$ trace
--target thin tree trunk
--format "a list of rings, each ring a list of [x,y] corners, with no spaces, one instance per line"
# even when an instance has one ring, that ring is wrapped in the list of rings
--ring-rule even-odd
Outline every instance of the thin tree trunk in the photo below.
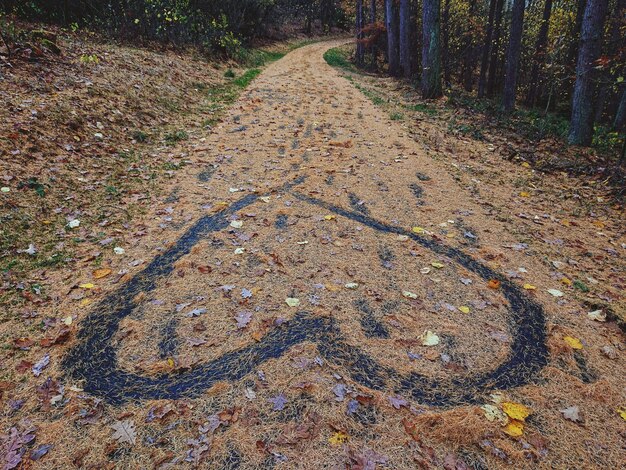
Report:
[[[444,6],[442,16],[442,39],[443,43],[442,48],[442,63],[443,69],[444,81],[446,85],[451,85],[450,57],[449,50],[449,22],[450,4],[450,0],[444,0]]]
[[[487,95],[490,97],[494,95],[498,67],[500,43],[502,28],[502,17],[504,4],[504,0],[497,0],[494,22],[494,26],[493,41],[491,49],[491,54],[489,66],[489,73],[487,87]]]
[[[363,39],[363,28],[364,24],[363,15],[363,0],[356,0],[356,37],[357,41],[356,48],[356,62],[358,66],[362,66],[364,63],[364,46],[362,41]]]
[[[476,53],[473,42],[473,38],[471,26],[471,22],[475,14],[477,0],[470,0],[469,13],[470,24],[464,36],[464,52],[462,73],[464,90],[471,92],[473,88],[473,80],[476,57]]]
[[[398,20],[397,9],[394,4],[394,0],[385,0],[386,14],[387,41],[389,72],[391,76],[399,76],[400,63],[398,43]]]
[[[591,144],[593,136],[593,103],[595,83],[594,65],[601,51],[604,25],[609,0],[588,0],[583,18],[579,51],[576,68],[576,80],[573,93],[571,121],[568,141],[572,145],[580,145],[587,146]]]
[[[478,87],[478,97],[480,98],[484,97],[487,83],[487,73],[489,61],[489,55],[492,43],[495,10],[496,6],[496,0],[490,0],[489,14],[485,38],[482,51],[481,64]]]
[[[376,10],[377,10],[376,0],[370,0],[370,17],[369,19],[371,24],[376,23],[377,19],[377,14]],[[377,59],[378,51],[375,42],[372,42],[371,50],[372,60],[372,65],[375,70],[377,67]]]
[[[410,78],[412,73],[411,63],[410,34],[411,23],[410,0],[400,0],[399,9],[399,39],[400,59],[400,63],[404,77],[406,78]]]
[[[527,98],[527,104],[532,107],[536,104],[541,86],[540,83],[539,73],[545,62],[545,58],[549,27],[552,8],[552,0],[545,0],[543,15],[542,20],[536,42],[535,50],[535,54],[532,67],[529,85],[529,90]]]
[[[578,0],[577,4],[576,17],[573,30],[572,38],[569,49],[568,54],[567,64],[573,71],[574,67],[575,69],[578,50],[580,43],[580,34],[587,0]]]
[[[509,43],[507,50],[506,66],[504,90],[502,107],[505,112],[509,112],[513,110],[515,106],[516,91],[520,57],[525,4],[525,0],[514,0],[512,12]]]
[[[422,94],[425,99],[442,97],[441,70],[440,45],[440,0],[423,0],[423,36],[422,59],[422,77],[421,82]]]
[[[613,129],[619,132],[626,131],[626,85],[621,88],[623,89],[613,124]]]

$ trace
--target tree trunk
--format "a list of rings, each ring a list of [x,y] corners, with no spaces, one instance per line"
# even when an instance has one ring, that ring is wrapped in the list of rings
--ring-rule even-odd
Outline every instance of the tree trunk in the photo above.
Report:
[[[464,50],[462,74],[463,80],[463,86],[466,91],[471,92],[473,88],[473,79],[475,66],[476,54],[473,42],[473,38],[471,26],[472,20],[475,14],[477,0],[470,0],[469,9],[469,14],[470,24],[464,36]]]
[[[450,0],[444,0],[444,5],[442,17],[442,39],[443,43],[442,50],[442,61],[443,69],[444,81],[446,85],[451,85],[451,80],[449,46],[449,22],[450,4]]]
[[[621,96],[620,102],[617,110],[613,124],[613,129],[619,132],[626,131],[626,86],[621,87],[623,90]]]
[[[410,78],[412,73],[411,62],[410,36],[411,18],[410,0],[400,0],[399,11],[399,35],[400,63],[404,77],[406,78]]]
[[[394,0],[385,0],[386,14],[387,42],[388,57],[389,71],[390,75],[395,76],[399,75],[400,64],[398,42],[398,38],[399,34],[398,29],[398,20],[397,9],[394,4]]]
[[[529,85],[529,90],[527,98],[527,104],[532,107],[536,104],[541,86],[540,82],[539,73],[545,62],[545,57],[552,6],[552,0],[545,0],[543,15],[542,20],[536,42],[535,49],[535,54],[532,67]]]
[[[512,13],[509,42],[507,50],[506,66],[504,90],[502,106],[505,112],[511,112],[515,106],[516,89],[522,38],[525,0],[514,0]]]
[[[495,89],[496,79],[498,67],[500,42],[502,27],[502,17],[504,4],[504,0],[497,0],[494,22],[494,26],[493,41],[491,49],[491,54],[489,66],[489,73],[487,87],[487,96],[493,96]]]
[[[574,25],[573,32],[569,49],[568,54],[568,58],[567,63],[572,70],[575,68],[577,56],[580,40],[580,33],[587,0],[578,0],[577,4],[576,17]]]
[[[486,30],[485,41],[483,45],[482,51],[481,64],[478,87],[478,97],[480,98],[484,97],[487,83],[487,72],[489,61],[489,55],[492,43],[495,10],[496,6],[496,0],[490,0],[488,21]]]
[[[370,17],[369,19],[371,24],[376,23],[377,19],[377,9],[376,0],[370,0]],[[377,59],[378,51],[375,42],[372,42],[371,50],[372,60],[372,66],[375,70],[377,67]]]
[[[356,38],[357,42],[356,47],[356,62],[358,66],[363,66],[364,62],[364,56],[363,33],[364,21],[363,10],[363,0],[356,0]]]
[[[588,0],[585,10],[582,25],[579,51],[576,68],[576,80],[573,93],[571,121],[568,141],[572,145],[590,146],[593,136],[593,103],[595,84],[595,62],[600,54],[602,46],[602,39],[605,19],[608,6],[608,0]]]
[[[422,59],[422,77],[421,82],[422,94],[425,99],[442,97],[441,70],[440,47],[440,0],[423,0],[423,36]]]

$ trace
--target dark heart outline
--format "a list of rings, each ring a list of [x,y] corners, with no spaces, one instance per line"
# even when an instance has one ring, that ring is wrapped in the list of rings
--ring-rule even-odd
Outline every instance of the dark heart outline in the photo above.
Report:
[[[249,194],[217,214],[203,217],[185,232],[173,247],[158,256],[142,271],[125,284],[104,298],[80,324],[77,342],[63,359],[62,366],[70,378],[84,381],[84,390],[112,404],[121,404],[129,400],[154,399],[173,399],[198,396],[219,381],[233,381],[241,379],[267,360],[279,357],[294,345],[307,341],[314,342],[325,361],[343,367],[355,382],[372,389],[386,391],[394,383],[393,392],[409,396],[420,403],[437,406],[449,406],[479,402],[482,395],[491,390],[515,387],[529,383],[547,362],[545,317],[542,307],[507,279],[459,250],[374,219],[362,213],[351,211],[296,192],[291,192],[297,199],[315,205],[381,232],[406,235],[419,244],[435,253],[446,256],[483,278],[501,280],[501,290],[510,304],[509,330],[512,338],[511,351],[506,361],[489,373],[446,381],[431,380],[417,373],[403,375],[392,369],[381,365],[357,347],[346,343],[334,318],[312,316],[301,311],[286,324],[270,332],[259,342],[225,354],[221,357],[182,373],[142,376],[118,369],[115,348],[110,344],[122,320],[136,308],[133,299],[138,292],[149,292],[156,288],[156,281],[172,272],[175,261],[187,254],[196,243],[210,233],[229,227],[228,216],[254,203],[260,195]],[[286,192],[304,180],[300,178],[281,187]]]

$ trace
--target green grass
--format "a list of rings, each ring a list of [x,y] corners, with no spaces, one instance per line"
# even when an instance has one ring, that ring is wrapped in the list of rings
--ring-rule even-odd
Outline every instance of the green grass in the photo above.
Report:
[[[169,144],[173,144],[180,141],[188,139],[188,135],[186,131],[182,130],[178,130],[176,131],[168,132],[165,136],[165,141]]]
[[[241,76],[236,78],[232,81],[232,85],[241,89],[246,88],[254,78],[261,74],[261,70],[257,68],[253,68],[246,71]]]
[[[332,48],[325,52],[323,56],[324,60],[331,66],[336,67],[343,69],[347,71],[354,72],[357,70],[356,68],[349,59],[349,53],[346,49],[340,48]]]
[[[404,114],[397,112],[391,112],[390,115],[390,119],[393,120],[400,121],[404,120]]]
[[[437,114],[437,110],[426,104],[420,103],[415,103],[417,104],[404,105],[404,108],[410,111],[416,112],[420,112],[426,114],[430,116],[433,116]]]

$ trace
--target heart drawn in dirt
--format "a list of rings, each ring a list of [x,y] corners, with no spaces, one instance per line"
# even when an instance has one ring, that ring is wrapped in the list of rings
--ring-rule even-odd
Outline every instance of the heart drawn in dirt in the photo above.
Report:
[[[430,252],[446,257],[485,281],[499,280],[501,292],[508,303],[507,312],[508,331],[511,339],[506,359],[490,370],[446,380],[433,378],[416,372],[402,373],[378,360],[362,348],[348,342],[337,320],[331,316],[317,316],[301,310],[288,321],[271,330],[257,342],[229,352],[183,372],[143,375],[130,372],[119,367],[114,337],[122,321],[135,310],[137,294],[155,290],[161,281],[172,273],[176,262],[189,253],[196,244],[211,234],[228,228],[230,216],[256,202],[262,195],[252,194],[246,195],[219,213],[202,217],[181,236],[173,246],[153,259],[147,267],[118,289],[105,297],[81,323],[77,342],[63,359],[63,367],[70,378],[84,382],[84,390],[112,404],[120,404],[130,400],[173,399],[198,396],[219,381],[239,381],[269,360],[279,358],[295,345],[306,342],[315,344],[321,356],[329,363],[337,366],[356,383],[371,389],[403,395],[420,403],[435,406],[451,406],[480,402],[482,396],[490,391],[517,387],[530,382],[547,362],[545,319],[542,307],[508,279],[459,250],[426,237],[370,217],[362,211],[352,211],[300,193],[294,190],[304,179],[298,179],[285,185],[279,190],[290,194],[303,203],[322,208],[337,217],[349,219],[380,233],[403,235]],[[360,301],[361,308],[367,310],[365,301]]]

